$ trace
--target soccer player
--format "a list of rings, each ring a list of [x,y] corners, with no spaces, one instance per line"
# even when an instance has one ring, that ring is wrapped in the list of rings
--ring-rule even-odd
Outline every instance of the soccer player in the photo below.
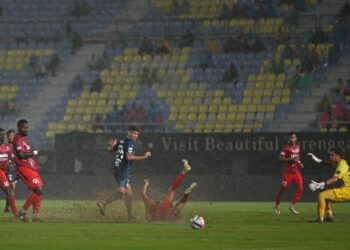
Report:
[[[17,213],[17,210],[15,202],[14,197],[10,190],[10,186],[9,181],[7,177],[6,172],[7,169],[13,154],[11,146],[5,143],[5,130],[2,128],[0,128],[0,187],[4,192],[6,196],[6,199],[9,204],[10,208],[15,217]]]
[[[26,223],[28,220],[27,215],[27,211],[30,206],[33,206],[33,213],[32,222],[41,221],[39,215],[42,201],[43,183],[38,171],[40,167],[39,166],[35,158],[38,153],[38,150],[32,150],[26,138],[28,134],[28,120],[22,119],[17,122],[17,127],[18,131],[13,140],[13,146],[15,153],[15,159],[16,169],[17,173],[21,179],[26,185],[31,192],[27,198],[22,208],[18,212],[16,216]]]
[[[108,204],[116,200],[120,197],[124,199],[128,217],[128,222],[132,221],[136,219],[132,214],[132,197],[133,193],[132,188],[130,184],[130,175],[132,168],[132,162],[146,159],[151,156],[151,152],[145,152],[144,155],[140,156],[135,155],[135,146],[134,144],[139,136],[140,130],[135,126],[130,126],[127,134],[124,139],[117,142],[117,139],[110,139],[108,143],[107,149],[111,152],[116,151],[115,162],[113,168],[115,179],[118,186],[115,194],[110,195],[106,200],[97,202],[101,214],[105,216],[105,210]]]
[[[16,184],[19,177],[16,172],[15,168],[14,159],[14,155],[12,155],[11,158],[11,160],[7,168],[6,174],[10,184],[10,191],[13,196],[14,198],[15,196]],[[12,144],[15,133],[15,131],[11,129],[6,132],[7,142],[7,143],[11,148],[12,150]],[[8,201],[6,199],[6,203],[5,207],[4,212],[10,212],[10,205]]]
[[[282,197],[288,187],[291,183],[295,183],[296,189],[292,198],[289,208],[290,211],[295,214],[299,214],[295,207],[296,203],[300,198],[302,193],[303,187],[303,182],[301,174],[299,170],[299,167],[303,168],[304,166],[300,160],[300,146],[297,142],[297,138],[296,133],[292,132],[288,132],[288,143],[283,148],[281,154],[280,152],[279,160],[285,162],[282,177],[282,181],[280,189],[277,195],[274,210],[275,214],[280,214],[280,205]]]
[[[324,191],[321,191],[318,196],[318,216],[316,220],[311,222],[316,222],[320,223],[327,222],[334,222],[334,216],[331,209],[330,202],[339,202],[350,201],[350,175],[349,166],[347,162],[344,158],[344,154],[343,149],[339,148],[332,148],[329,153],[329,161],[325,161],[316,157],[313,153],[308,153],[312,160],[320,164],[324,164],[336,168],[333,176],[327,180],[320,182],[311,181],[309,187],[311,191],[322,190],[326,187],[331,185],[339,181],[343,182],[342,186],[335,188],[330,188]]]
[[[172,221],[176,219],[179,215],[181,210],[189,198],[191,192],[195,189],[197,185],[195,182],[190,185],[190,187],[185,190],[184,194],[180,200],[173,206],[174,194],[175,196],[175,191],[181,183],[186,173],[192,169],[186,160],[182,160],[184,165],[182,170],[175,178],[172,182],[168,191],[166,195],[162,201],[155,201],[150,198],[147,194],[149,184],[149,180],[147,179],[144,180],[144,184],[141,193],[145,207],[146,212],[145,216],[148,221]]]

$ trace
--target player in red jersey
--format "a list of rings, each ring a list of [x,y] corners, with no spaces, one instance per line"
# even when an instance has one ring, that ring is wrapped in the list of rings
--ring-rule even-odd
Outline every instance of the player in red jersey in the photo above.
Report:
[[[10,164],[8,166],[6,174],[8,179],[10,183],[10,189],[11,193],[15,198],[16,183],[19,178],[16,172],[15,168],[14,159],[14,155],[12,155]],[[7,146],[8,144],[11,148],[12,150],[12,144],[14,136],[16,132],[14,130],[10,129],[6,132],[7,142]],[[10,212],[10,205],[8,201],[6,199],[6,203],[5,207],[4,212]]]
[[[303,187],[303,182],[301,174],[299,170],[299,167],[303,168],[305,166],[301,163],[300,158],[300,146],[297,142],[297,138],[296,133],[292,132],[288,132],[288,144],[285,145],[278,159],[285,162],[282,177],[282,181],[280,189],[277,195],[274,210],[275,214],[280,214],[280,203],[283,195],[290,184],[294,182],[296,189],[292,198],[290,207],[289,208],[290,211],[295,214],[299,214],[295,207],[296,203],[300,198],[302,193]]]
[[[18,131],[14,138],[13,143],[13,147],[15,152],[15,156],[16,170],[21,179],[26,185],[28,189],[32,191],[27,198],[22,208],[18,211],[17,216],[23,221],[28,221],[27,215],[27,211],[29,207],[33,205],[33,216],[32,221],[40,221],[39,214],[41,206],[43,187],[43,183],[40,176],[38,172],[39,168],[40,168],[35,158],[38,153],[38,150],[32,150],[26,138],[28,131],[28,121],[24,119],[20,119],[17,124]]]
[[[147,190],[149,185],[149,180],[145,178],[143,188],[141,192],[146,211],[146,219],[149,221],[170,221],[174,220],[178,217],[181,210],[189,198],[190,194],[197,185],[196,183],[192,183],[190,187],[186,189],[182,198],[174,205],[172,203],[174,198],[175,192],[177,188],[181,183],[185,175],[191,168],[186,160],[183,160],[184,165],[183,169],[176,177],[173,181],[166,195],[162,201],[155,201],[150,198],[147,194]]]
[[[15,202],[14,197],[10,190],[10,184],[6,174],[6,171],[8,167],[13,154],[12,149],[10,145],[4,143],[5,141],[5,130],[2,128],[0,128],[0,187],[4,192],[6,195],[6,199],[11,207],[12,213],[13,213],[15,217],[17,213],[17,210]]]

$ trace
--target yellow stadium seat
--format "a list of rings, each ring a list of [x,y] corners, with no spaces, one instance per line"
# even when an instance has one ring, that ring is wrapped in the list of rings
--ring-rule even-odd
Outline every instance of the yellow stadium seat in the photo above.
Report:
[[[178,116],[178,114],[176,113],[170,113],[168,119],[171,121],[176,121]]]
[[[208,112],[209,108],[208,109],[208,105],[202,105],[200,106],[199,107],[199,112]]]
[[[197,117],[198,122],[199,121],[202,121],[207,120],[207,114],[203,112],[200,112]]]

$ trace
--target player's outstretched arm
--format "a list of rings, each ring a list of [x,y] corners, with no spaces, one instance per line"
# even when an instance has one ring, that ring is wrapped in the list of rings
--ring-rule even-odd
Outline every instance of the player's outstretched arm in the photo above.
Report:
[[[115,150],[115,145],[117,144],[117,140],[116,138],[112,138],[108,140],[107,149],[107,150],[111,152]]]
[[[331,166],[333,164],[329,161],[323,160],[317,157],[312,153],[307,153],[307,154],[313,161],[317,163]]]
[[[130,153],[129,152],[126,156],[126,159],[129,161],[137,161],[146,159],[150,157],[151,157],[151,152],[145,152],[143,156],[137,156]]]

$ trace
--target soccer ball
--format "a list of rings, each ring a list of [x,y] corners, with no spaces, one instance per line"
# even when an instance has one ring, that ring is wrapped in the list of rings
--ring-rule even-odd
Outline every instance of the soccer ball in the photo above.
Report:
[[[190,225],[193,229],[199,230],[197,229],[202,229],[205,225],[205,221],[203,217],[198,215],[193,216],[189,221]]]

